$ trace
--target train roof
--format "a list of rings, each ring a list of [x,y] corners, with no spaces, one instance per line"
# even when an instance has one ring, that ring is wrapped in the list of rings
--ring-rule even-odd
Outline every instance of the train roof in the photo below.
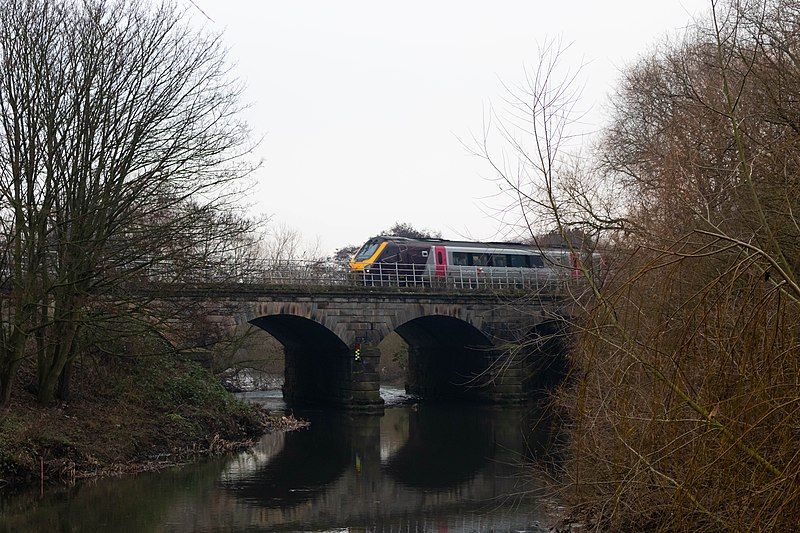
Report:
[[[402,242],[426,244],[437,244],[454,246],[473,247],[493,247],[531,249],[537,249],[536,245],[527,244],[518,242],[486,241],[470,241],[450,240],[438,238],[414,238],[386,235],[374,237],[374,239],[384,239],[396,242]],[[549,249],[554,247],[547,247]]]

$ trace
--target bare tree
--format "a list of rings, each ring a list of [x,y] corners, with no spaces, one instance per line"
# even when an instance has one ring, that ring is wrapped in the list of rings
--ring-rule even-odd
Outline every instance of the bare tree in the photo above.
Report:
[[[574,77],[558,68],[559,48],[548,49],[523,86],[512,89],[510,114],[492,117],[502,142],[499,151],[492,150],[490,134],[479,140],[480,150],[514,201],[516,219],[533,234],[554,229],[569,244],[569,232],[577,228],[605,243],[613,276],[601,287],[584,264],[583,273],[593,298],[580,298],[585,313],[573,326],[577,338],[570,355],[578,378],[561,392],[560,400],[569,413],[571,458],[563,472],[570,490],[564,493],[582,513],[606,529],[789,530],[800,517],[797,456],[800,401],[796,384],[798,343],[800,240],[797,142],[800,40],[800,12],[795,2],[777,1],[712,2],[708,16],[688,32],[683,42],[669,43],[626,70],[619,90],[612,98],[613,121],[598,142],[596,162],[569,153],[570,127],[574,120]]]
[[[0,403],[8,402],[11,381],[21,361],[31,352],[37,355],[39,402],[51,403],[59,376],[75,355],[75,339],[93,307],[104,298],[126,296],[125,282],[151,268],[160,268],[175,279],[212,255],[223,255],[233,236],[248,228],[241,220],[218,215],[238,196],[241,180],[253,168],[241,159],[248,152],[247,129],[239,119],[239,86],[231,80],[219,37],[193,31],[171,2],[154,5],[138,0],[3,0],[0,5],[0,189],[5,287],[11,291],[2,301],[3,326],[0,335]]]
[[[346,245],[336,250],[332,256],[332,260],[336,262],[343,263],[351,260],[359,250],[361,247],[361,245]]]
[[[262,238],[262,252],[266,265],[275,266],[300,261],[316,261],[322,258],[319,240],[307,241],[299,230],[285,224],[275,224]]]

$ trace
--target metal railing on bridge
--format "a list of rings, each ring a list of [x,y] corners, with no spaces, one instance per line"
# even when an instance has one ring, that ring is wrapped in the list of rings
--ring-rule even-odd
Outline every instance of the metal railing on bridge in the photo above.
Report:
[[[534,268],[447,265],[443,266],[391,263],[376,263],[362,271],[351,271],[348,263],[325,259],[321,260],[246,261],[239,264],[222,261],[215,264],[193,265],[165,260],[134,261],[122,268],[107,271],[115,281],[163,285],[199,286],[204,285],[267,285],[293,287],[362,287],[407,288],[436,291],[456,290],[471,291],[523,290],[541,293],[555,293],[561,291],[573,278],[569,270],[557,265]],[[0,270],[0,285],[6,286],[7,272]]]
[[[451,265],[435,267],[417,264],[377,263],[362,271],[351,272],[347,263],[327,261],[285,261],[276,263],[269,263],[240,275],[224,276],[224,280],[210,273],[202,277],[208,282],[223,281],[251,284],[264,284],[288,286],[350,286],[411,288],[441,290],[527,290],[540,291],[555,290],[569,280],[569,272],[555,267],[531,268],[502,267],[458,266]]]

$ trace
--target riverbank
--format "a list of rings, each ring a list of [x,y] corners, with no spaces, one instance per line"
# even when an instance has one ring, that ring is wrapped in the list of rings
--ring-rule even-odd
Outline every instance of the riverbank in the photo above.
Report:
[[[270,413],[261,407],[238,400],[221,386],[215,377],[195,362],[167,356],[117,360],[112,366],[78,364],[74,370],[71,401],[50,407],[39,407],[31,390],[20,385],[15,389],[10,405],[0,412],[0,490],[14,489],[35,484],[69,484],[79,479],[151,471],[188,462],[204,456],[216,455],[251,447],[265,432],[290,430],[305,425],[293,418]],[[33,377],[23,372],[19,383],[31,382]]]
[[[312,422],[308,428],[299,431],[272,432],[259,439],[254,448],[159,471],[76,483],[75,487],[52,487],[41,496],[37,488],[6,497],[0,493],[0,532],[33,531],[60,531],[66,523],[72,531],[126,532],[131,531],[243,531],[431,531],[523,531],[545,533],[551,507],[540,500],[544,485],[530,473],[527,461],[533,461],[548,444],[548,432],[535,422],[543,415],[534,405],[503,406],[425,402],[417,404],[396,403],[381,414],[365,414],[336,409],[311,409],[300,412]]]

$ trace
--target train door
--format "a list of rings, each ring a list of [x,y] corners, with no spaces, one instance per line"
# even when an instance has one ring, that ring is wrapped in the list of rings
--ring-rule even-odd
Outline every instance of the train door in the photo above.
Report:
[[[446,277],[447,259],[446,248],[443,246],[434,246],[435,261],[436,269],[435,274],[437,278]]]
[[[572,270],[571,269],[572,278],[576,279],[580,277],[581,273],[580,254],[577,252],[572,252],[570,255],[570,259]]]

